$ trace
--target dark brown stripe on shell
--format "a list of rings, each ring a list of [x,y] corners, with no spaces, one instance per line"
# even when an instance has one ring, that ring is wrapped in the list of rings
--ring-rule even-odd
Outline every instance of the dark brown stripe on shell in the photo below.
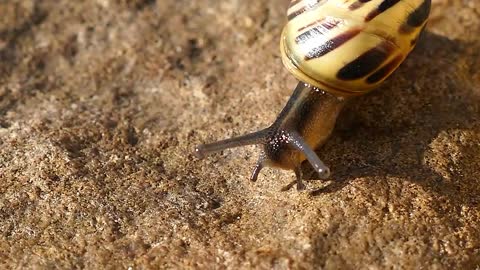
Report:
[[[307,24],[307,25],[302,27],[297,30],[299,32],[300,32],[315,25],[320,23],[324,21],[325,19],[324,17],[323,19],[317,20],[311,23]]]
[[[384,79],[398,66],[403,59],[402,55],[399,55],[396,57],[377,71],[371,75],[366,79],[367,83],[372,84],[376,83]]]
[[[412,12],[409,15],[406,21],[400,26],[399,31],[400,33],[405,34],[413,32],[415,28],[420,27],[427,19],[429,15],[430,11],[431,4],[431,0],[423,0],[425,1]]]
[[[349,10],[353,11],[354,10],[358,9],[359,8],[364,5],[360,2],[358,1],[353,3],[349,6]]]
[[[288,21],[289,21],[293,19],[299,15],[305,12],[306,10],[307,12],[307,8],[305,7],[303,8],[302,8],[296,11],[291,13],[290,15],[289,13],[287,17]]]
[[[401,0],[384,0],[378,7],[369,13],[365,19],[366,22],[370,21],[380,14],[382,13],[393,6]]]
[[[300,44],[305,42],[320,35],[324,35],[327,31],[332,29],[334,28],[342,22],[343,21],[335,18],[323,18],[325,19],[318,20],[306,26],[301,28],[298,30],[299,32],[307,28],[312,27],[312,28],[297,36],[295,40],[297,44]]]
[[[363,4],[368,2],[371,0],[357,0],[356,2],[352,3],[349,7],[350,11],[351,9],[352,11],[357,9],[363,6]]]
[[[311,3],[309,3],[305,6],[287,15],[287,17],[289,21],[300,15],[305,12],[323,4],[326,1],[324,0],[318,0]]]
[[[337,72],[337,78],[343,80],[354,80],[359,79],[366,76],[377,69],[389,56],[394,50],[395,46],[386,40],[375,47],[367,51],[345,66]]]
[[[320,19],[308,24],[307,25],[302,27],[297,30],[299,32],[303,31],[304,30],[320,23],[324,22],[326,18],[322,18],[324,19]]]
[[[357,35],[363,30],[361,29],[352,29],[339,35],[335,37],[316,47],[312,50],[306,54],[305,59],[306,61],[317,58],[321,57],[332,51],[351,39]]]

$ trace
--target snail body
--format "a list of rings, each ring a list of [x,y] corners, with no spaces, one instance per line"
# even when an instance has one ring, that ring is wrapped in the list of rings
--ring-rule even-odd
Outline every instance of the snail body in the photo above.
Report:
[[[329,178],[330,171],[313,150],[322,145],[329,137],[335,125],[337,116],[349,98],[367,93],[378,87],[403,62],[415,45],[427,21],[432,0],[292,0],[287,13],[288,21],[282,32],[280,43],[283,65],[300,81],[285,107],[271,126],[263,130],[242,136],[199,146],[195,150],[196,157],[202,158],[207,154],[238,146],[260,144],[264,147],[250,179],[255,181],[261,169],[266,166],[277,167],[294,171],[296,175],[297,190],[303,188],[300,164],[307,159],[322,179]]]

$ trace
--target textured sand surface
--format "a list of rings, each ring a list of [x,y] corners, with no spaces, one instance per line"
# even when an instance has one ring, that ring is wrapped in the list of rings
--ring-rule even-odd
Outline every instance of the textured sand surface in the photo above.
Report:
[[[355,100],[342,114],[332,138],[318,153],[333,172],[331,181],[307,181],[308,192],[279,191],[293,179],[293,172],[265,169],[255,184],[247,180],[257,157],[257,147],[229,150],[198,161],[191,153],[194,145],[257,130],[270,124],[284,105],[296,83],[281,64],[278,43],[288,1],[140,0],[54,1],[19,0],[0,2],[0,268],[83,268],[92,269],[111,268],[289,269],[360,269],[480,269],[480,2],[476,0],[433,0],[432,19],[426,35],[395,75],[378,90]],[[314,179],[311,168],[305,163],[304,173]]]

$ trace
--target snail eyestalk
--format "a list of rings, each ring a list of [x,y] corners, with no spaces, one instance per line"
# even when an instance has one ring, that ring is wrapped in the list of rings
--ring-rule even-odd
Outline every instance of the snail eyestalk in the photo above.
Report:
[[[202,159],[207,155],[222,151],[227,149],[244,146],[258,144],[267,137],[268,129],[264,129],[256,132],[251,133],[241,136],[227,139],[207,144],[202,144],[195,147],[194,153],[197,158]]]

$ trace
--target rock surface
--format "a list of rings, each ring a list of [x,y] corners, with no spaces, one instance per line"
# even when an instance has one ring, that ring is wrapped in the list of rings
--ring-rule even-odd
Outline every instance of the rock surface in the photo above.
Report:
[[[476,0],[433,0],[432,17],[427,33],[412,54],[382,89],[357,99],[342,114],[332,138],[318,153],[333,171],[332,181],[307,181],[309,192],[279,191],[293,179],[293,172],[265,169],[255,184],[247,180],[257,155],[256,147],[228,150],[199,161],[191,154],[194,145],[256,130],[269,125],[286,102],[296,82],[283,67],[279,58],[278,41],[288,1],[139,0],[51,1],[0,1],[0,268],[191,268],[210,269],[214,268],[309,269],[314,266],[329,269],[387,268],[476,269],[480,267],[480,64],[480,3]],[[315,178],[307,163],[303,172]]]

